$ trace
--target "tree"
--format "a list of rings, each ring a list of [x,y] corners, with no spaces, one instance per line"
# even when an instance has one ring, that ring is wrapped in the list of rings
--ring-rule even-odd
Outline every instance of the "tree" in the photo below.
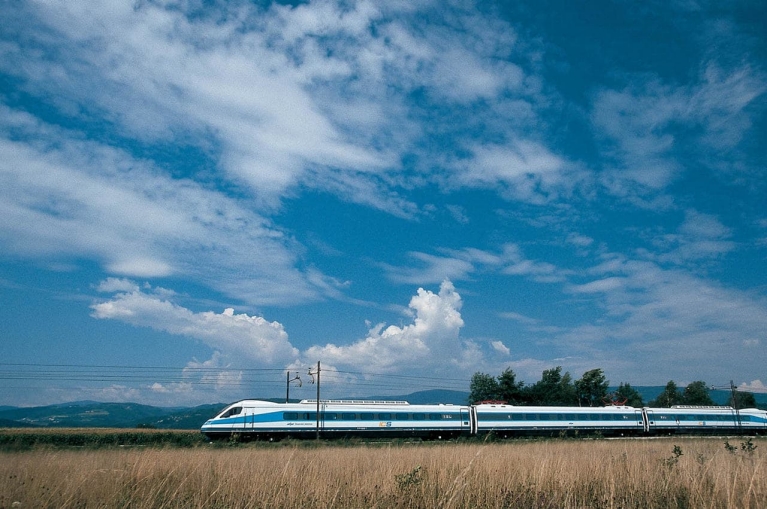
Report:
[[[584,373],[581,379],[575,381],[575,387],[579,402],[580,403],[587,406],[599,406],[603,404],[603,401],[607,394],[607,390],[609,383],[606,379],[601,369],[594,369]]]
[[[527,403],[532,405],[551,406],[561,406],[574,405],[577,401],[576,394],[571,375],[568,372],[561,374],[562,366],[556,366],[558,367],[542,371],[542,379],[526,389],[524,396]]]
[[[477,372],[472,377],[470,387],[469,403],[474,404],[482,401],[499,399],[499,386],[496,378],[488,374]]]
[[[757,403],[754,394],[749,392],[743,392],[737,391],[735,395],[735,400],[734,402],[731,395],[729,405],[733,407],[738,409],[749,408],[757,408]]]
[[[663,391],[657,398],[649,403],[649,406],[654,407],[670,407],[677,404],[681,404],[683,401],[682,395],[678,390],[674,381],[670,379]]]
[[[524,382],[516,382],[516,375],[511,368],[506,368],[497,380],[498,389],[497,393],[500,400],[506,401],[510,404],[520,404],[523,400],[523,394]]]
[[[614,393],[617,399],[621,400],[625,400],[625,404],[636,408],[640,408],[644,406],[644,402],[641,394],[628,383],[620,383],[619,387]]]
[[[686,405],[692,405],[707,406],[715,404],[709,394],[709,390],[704,381],[695,381],[685,387],[682,397],[682,403]]]

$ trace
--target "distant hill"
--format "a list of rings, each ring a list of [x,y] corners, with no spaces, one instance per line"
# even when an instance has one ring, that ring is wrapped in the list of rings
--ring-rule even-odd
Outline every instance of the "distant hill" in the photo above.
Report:
[[[132,403],[88,403],[78,402],[74,403],[37,407],[17,408],[0,411],[0,419],[8,420],[23,424],[47,427],[135,427],[138,423],[154,421],[169,414],[171,410],[151,406]]]
[[[463,405],[467,404],[470,393],[461,391],[436,389],[432,390],[419,391],[405,395],[372,396],[361,399],[375,400],[384,400],[388,401],[397,400],[407,401],[411,404],[446,404]],[[361,398],[348,398],[351,399],[359,399]]]
[[[7,419],[0,419],[0,428],[13,428],[26,427],[35,427],[34,425]]]
[[[148,425],[152,427],[163,429],[199,429],[205,421],[213,417],[227,405],[223,404],[212,404],[210,405],[203,405],[192,408],[174,411],[174,412],[157,419],[137,424]]]
[[[225,407],[224,403],[203,405],[190,408],[179,407],[171,408],[157,407],[132,403],[103,403],[88,401],[81,401],[63,404],[25,408],[0,406],[0,427],[114,427],[119,428],[150,427],[162,429],[199,429],[203,423]],[[388,401],[401,400],[414,404],[446,404],[463,405],[467,403],[469,392],[436,389],[416,392],[404,395],[394,395],[340,398],[345,399],[384,400]],[[646,403],[656,398],[664,390],[663,386],[633,387],[640,393]],[[718,404],[727,404],[730,396],[730,391],[711,391],[712,398]],[[767,408],[767,394],[754,394],[757,404],[763,408]],[[278,398],[271,398],[272,402],[283,402]]]

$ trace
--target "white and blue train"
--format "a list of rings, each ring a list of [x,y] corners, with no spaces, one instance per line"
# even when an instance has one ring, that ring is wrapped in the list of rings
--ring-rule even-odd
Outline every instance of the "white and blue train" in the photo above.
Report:
[[[335,438],[344,437],[395,438],[418,437],[426,439],[444,439],[492,433],[499,437],[562,435],[579,433],[618,436],[671,434],[767,434],[767,411],[756,409],[736,409],[728,407],[675,406],[671,408],[636,408],[628,406],[586,407],[531,407],[492,403],[472,405],[414,405],[401,401],[325,400],[304,400],[298,403],[278,403],[256,400],[242,400],[228,406],[217,416],[205,422],[200,431],[211,439],[228,438],[234,433],[244,438],[275,440],[286,438]]]

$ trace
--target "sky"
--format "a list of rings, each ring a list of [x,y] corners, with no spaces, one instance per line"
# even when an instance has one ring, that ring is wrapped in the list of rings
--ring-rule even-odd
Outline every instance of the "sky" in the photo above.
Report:
[[[538,381],[543,370],[559,366],[575,378],[600,367],[611,384],[658,385],[704,380],[708,385],[765,391],[767,370],[767,4],[760,1],[563,1],[486,2],[427,0],[272,2],[231,0],[80,0],[65,2],[29,0],[3,3],[0,44],[0,405],[28,406],[87,400],[181,406],[285,395],[290,375],[291,398],[314,398],[311,370],[320,362],[321,397],[382,396],[436,388],[468,391],[473,373],[499,374],[509,367],[527,384]]]

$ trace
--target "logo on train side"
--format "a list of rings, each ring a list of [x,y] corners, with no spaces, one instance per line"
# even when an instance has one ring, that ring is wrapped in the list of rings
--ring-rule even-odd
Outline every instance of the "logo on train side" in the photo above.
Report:
[[[379,427],[391,427],[392,424],[391,421],[383,421],[379,422]]]

